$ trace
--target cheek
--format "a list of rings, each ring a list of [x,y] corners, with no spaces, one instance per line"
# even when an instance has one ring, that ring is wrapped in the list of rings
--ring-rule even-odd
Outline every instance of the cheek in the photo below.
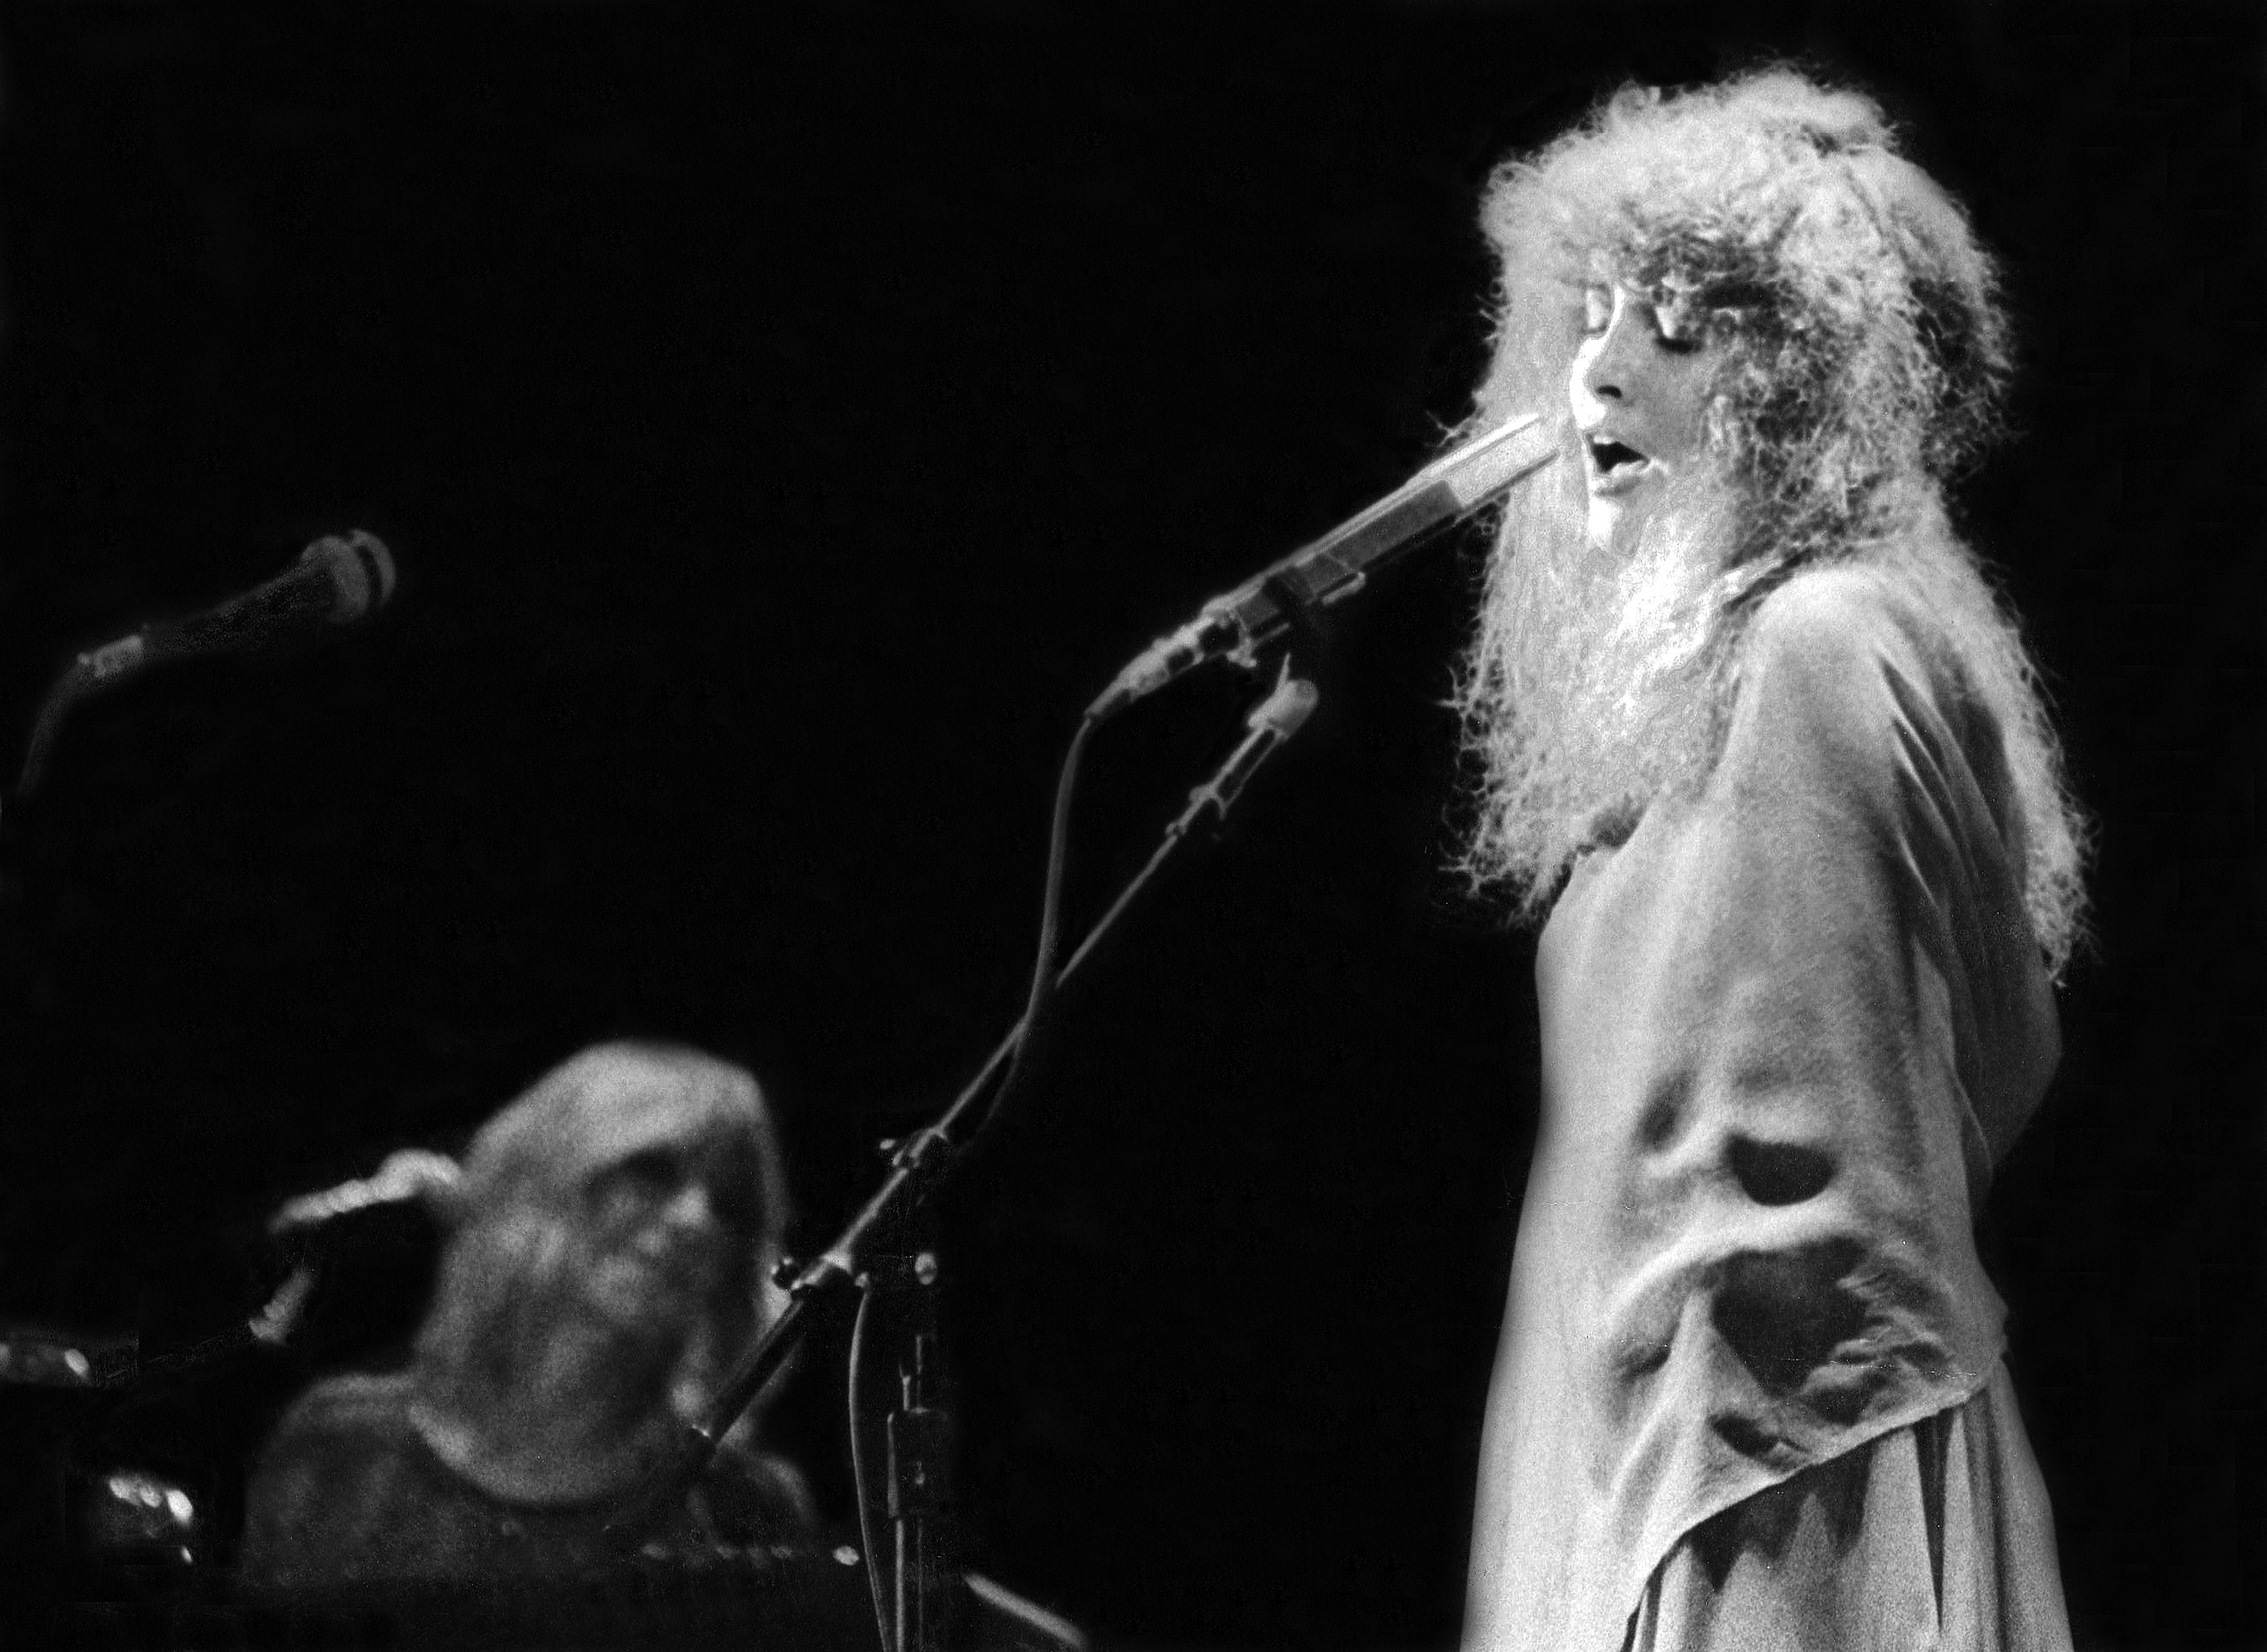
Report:
[[[1669,403],[1670,416],[1663,433],[1679,458],[1692,458],[1706,448],[1716,397],[1712,393],[1713,374],[1698,371],[1684,378]]]

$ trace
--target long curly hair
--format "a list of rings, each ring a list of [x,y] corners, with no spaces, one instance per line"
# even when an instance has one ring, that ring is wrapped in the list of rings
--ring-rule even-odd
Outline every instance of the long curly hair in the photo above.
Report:
[[[2085,822],[2071,795],[2036,674],[2014,620],[1945,518],[1943,489],[1999,435],[2011,344],[1996,271],[1954,199],[1897,151],[1895,135],[1874,101],[1778,67],[1677,95],[1625,87],[1540,152],[1500,166],[1486,194],[1481,224],[1502,260],[1491,366],[1476,395],[1475,427],[1536,408],[1564,411],[1585,284],[1615,280],[1641,293],[1720,348],[1706,432],[1710,452],[1741,503],[1736,528],[1720,550],[1713,692],[1729,694],[1741,623],[1764,595],[1805,566],[1852,560],[1882,567],[1939,613],[1977,693],[1999,716],[2023,820],[2018,843],[2030,914],[2051,966],[2059,970],[2081,925]],[[1490,584],[1512,556],[1540,554],[1579,531],[1582,482],[1576,465],[1508,503]],[[1482,649],[1469,660],[1458,695],[1472,747],[1492,771],[1522,760],[1507,742],[1502,713],[1515,702],[1499,663]],[[1532,894],[1563,870],[1491,854],[1486,839],[1505,822],[1486,809],[1469,864],[1484,878],[1508,876]]]

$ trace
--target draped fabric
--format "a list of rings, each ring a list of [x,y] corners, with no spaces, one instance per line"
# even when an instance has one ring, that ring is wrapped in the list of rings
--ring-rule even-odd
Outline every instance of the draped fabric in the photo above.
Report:
[[[2043,1648],[2068,1647],[2045,1490],[2022,1444],[2011,1384],[2003,1369],[1970,1401],[1801,1472],[1706,1521],[1676,1547],[1648,1583],[1630,1628],[1627,1652],[1913,1652],[1919,1648]]]
[[[1585,854],[1555,907],[1538,949],[1544,1103],[1483,1443],[1466,1633],[1469,1648],[1618,1652],[1648,1597],[1654,1640],[1676,1622],[1675,1553],[1715,1516],[1904,1429],[1953,1427],[2000,1369],[2004,1308],[1977,1260],[1971,1227],[1995,1162],[2036,1107],[2059,1052],[2053,1002],[2022,899],[2021,825],[1995,723],[1921,594],[1889,572],[1852,564],[1801,573],[1766,598],[1747,623],[1720,759],[1698,795],[1656,802],[1621,841]],[[2040,1594],[2035,1621],[2061,1621],[2043,1494],[2017,1587]],[[2035,1479],[2011,1399],[1991,1411],[1992,1449]],[[1875,1530],[1913,1516],[1862,1501],[1866,1529],[1843,1546],[1910,1539]],[[1971,1482],[1985,1531],[2008,1513],[1996,1478]]]

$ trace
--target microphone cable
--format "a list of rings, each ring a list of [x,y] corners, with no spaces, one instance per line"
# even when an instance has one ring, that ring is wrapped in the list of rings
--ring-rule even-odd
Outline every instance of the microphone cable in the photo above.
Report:
[[[1009,1066],[971,1135],[972,1139],[987,1127],[1029,1067],[1061,978],[1055,963],[1060,950],[1062,892],[1066,878],[1070,819],[1077,778],[1089,739],[1110,713],[1089,709],[1081,719],[1062,760],[1053,801],[1043,891],[1040,924],[1030,988]]]
[[[883,1559],[877,1539],[871,1482],[866,1450],[867,1411],[863,1398],[864,1341],[873,1296],[871,1289],[861,1289],[853,1322],[847,1364],[849,1447],[859,1533],[881,1652],[892,1652],[891,1619],[882,1573]]]

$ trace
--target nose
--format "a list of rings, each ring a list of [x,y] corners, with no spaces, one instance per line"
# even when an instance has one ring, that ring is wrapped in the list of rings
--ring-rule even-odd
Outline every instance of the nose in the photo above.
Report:
[[[1588,423],[1603,415],[1606,403],[1623,403],[1639,385],[1643,363],[1633,348],[1639,331],[1636,314],[1625,290],[1618,288],[1613,292],[1610,317],[1603,330],[1584,336],[1577,349],[1570,377],[1570,398],[1579,422]]]
[[[697,1230],[714,1223],[714,1208],[708,1186],[698,1178],[689,1180],[670,1199],[661,1212],[662,1222],[670,1229],[681,1231]]]

